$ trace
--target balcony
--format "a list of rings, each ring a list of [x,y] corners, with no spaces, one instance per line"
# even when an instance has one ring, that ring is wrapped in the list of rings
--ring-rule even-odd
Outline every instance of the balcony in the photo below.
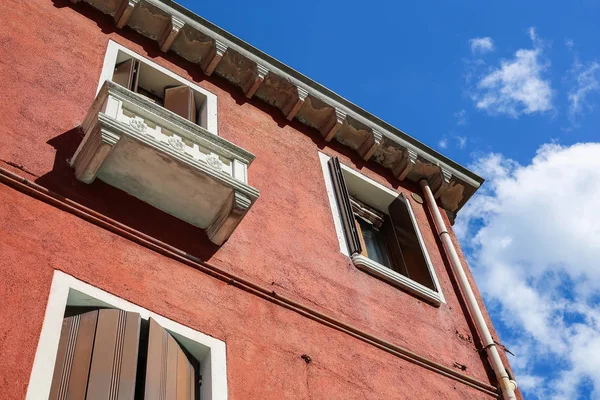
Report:
[[[90,184],[97,178],[157,208],[206,231],[211,241],[219,245],[226,241],[258,197],[259,191],[247,184],[247,170],[254,158],[253,154],[215,135],[144,97],[110,81],[105,81],[82,124],[85,136],[71,160],[77,180]]]

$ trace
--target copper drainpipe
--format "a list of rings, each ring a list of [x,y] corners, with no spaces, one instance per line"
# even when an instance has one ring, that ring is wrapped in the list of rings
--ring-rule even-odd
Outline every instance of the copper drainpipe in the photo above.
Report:
[[[231,285],[295,312],[317,322],[367,343],[400,358],[476,389],[489,395],[496,396],[499,391],[496,387],[421,356],[403,347],[391,343],[383,339],[320,312],[277,293],[271,289],[252,282],[228,272],[213,264],[201,260],[157,239],[129,227],[71,200],[57,194],[7,169],[0,167],[0,182],[17,190],[72,214],[170,258],[193,267],[202,272]]]
[[[516,400],[515,390],[517,389],[517,383],[509,377],[507,371],[504,366],[477,301],[456,250],[447,229],[428,183],[426,180],[421,180],[420,184],[426,199],[427,205],[434,219],[438,234],[443,245],[446,254],[454,271],[461,289],[465,297],[468,308],[473,319],[484,348],[496,377],[500,385],[500,389],[504,400]]]

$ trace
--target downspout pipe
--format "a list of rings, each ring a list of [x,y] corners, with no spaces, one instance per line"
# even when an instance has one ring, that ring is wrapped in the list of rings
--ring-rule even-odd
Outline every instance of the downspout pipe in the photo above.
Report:
[[[430,187],[426,180],[421,180],[420,185],[425,196],[427,205],[434,219],[438,235],[443,245],[446,254],[457,278],[461,290],[465,296],[468,309],[474,321],[479,336],[482,342],[488,358],[497,380],[504,400],[517,400],[515,392],[517,388],[517,383],[509,377],[501,359],[495,343],[492,338],[490,332],[467,277],[454,245],[448,232]]]

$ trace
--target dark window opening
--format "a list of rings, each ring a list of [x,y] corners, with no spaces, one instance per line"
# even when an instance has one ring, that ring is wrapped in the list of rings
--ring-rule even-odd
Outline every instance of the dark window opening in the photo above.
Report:
[[[129,58],[116,64],[114,69],[112,81],[132,91],[186,119],[207,129],[207,100],[206,96],[181,83],[173,78],[134,58]],[[118,58],[123,59],[122,52]]]

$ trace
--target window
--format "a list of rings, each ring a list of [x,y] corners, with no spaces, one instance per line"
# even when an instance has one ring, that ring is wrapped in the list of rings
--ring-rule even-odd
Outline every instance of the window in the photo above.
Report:
[[[105,80],[110,80],[138,94],[184,118],[197,124],[212,133],[217,134],[217,127],[216,96],[202,88],[178,76],[172,72],[118,44],[109,40],[98,91]]]
[[[340,164],[337,157],[331,158],[321,154],[321,158],[332,207],[341,250],[352,258],[355,265],[361,269],[396,285],[424,299],[433,304],[438,305],[444,301],[441,291],[408,198],[384,187]]]
[[[55,271],[45,317],[32,370],[26,399],[64,399],[117,398],[122,400],[155,399],[227,400],[226,356],[225,343],[167,319],[76,279],[59,271]]]

